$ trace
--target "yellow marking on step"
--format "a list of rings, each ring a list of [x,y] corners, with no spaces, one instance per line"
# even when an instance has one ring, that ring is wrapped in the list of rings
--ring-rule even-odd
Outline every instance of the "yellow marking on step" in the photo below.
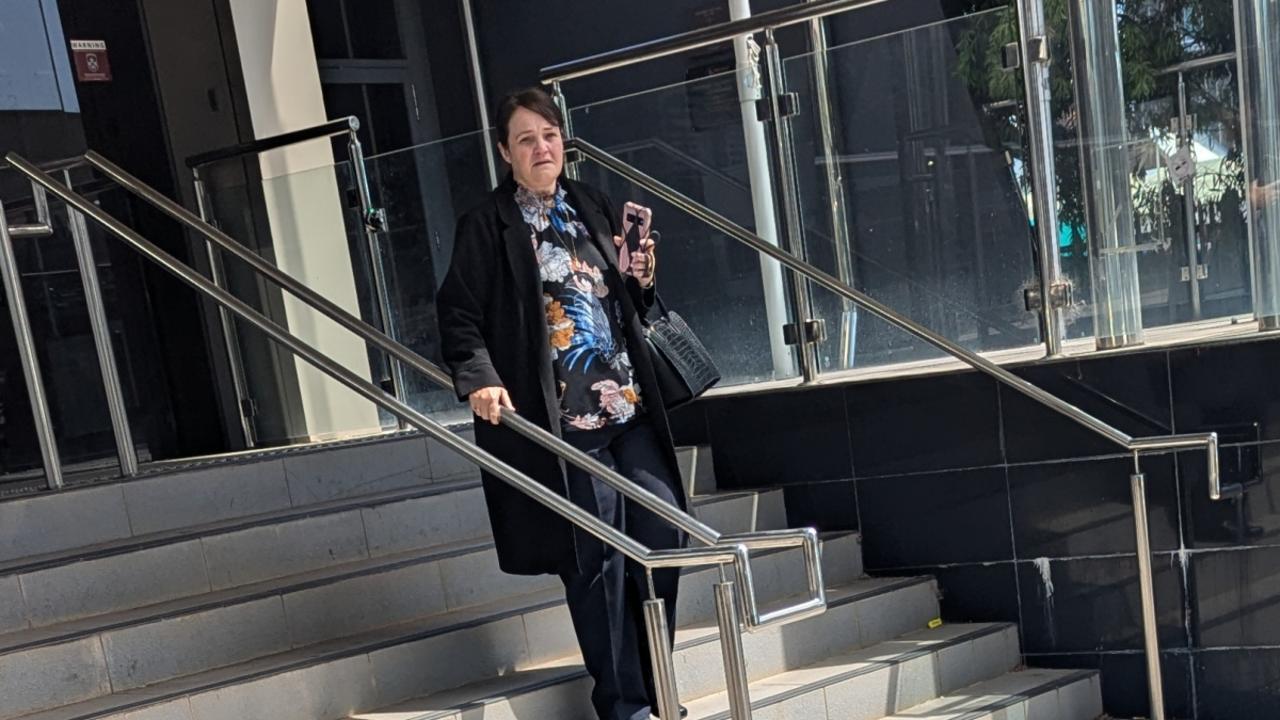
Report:
[[[928,622],[928,629],[937,629],[943,625],[943,622],[940,618],[936,618]]]

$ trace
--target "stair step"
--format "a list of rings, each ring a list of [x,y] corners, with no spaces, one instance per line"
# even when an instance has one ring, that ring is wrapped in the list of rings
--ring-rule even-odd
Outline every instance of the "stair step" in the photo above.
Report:
[[[414,487],[440,481],[477,478],[477,472],[456,465],[441,446],[433,458],[429,452],[430,443],[419,434],[400,434],[330,445],[290,448],[163,466],[163,470],[124,481],[0,501],[0,562],[9,562],[47,553],[58,553],[198,526],[245,519],[273,512],[286,512],[337,500]]]
[[[976,684],[892,716],[886,720],[1009,720],[1016,718],[1031,720],[1096,720],[1103,715],[1099,674],[1093,670],[1026,669]]]
[[[482,494],[477,481],[459,481],[290,511],[117,542],[84,551],[50,555],[0,568],[0,605],[11,608],[8,621],[0,615],[0,633],[45,627],[67,621],[148,606],[313,571],[321,571],[357,561],[463,541],[487,538],[489,531]],[[10,598],[3,589],[10,585],[16,591]]]
[[[478,481],[465,480],[381,493],[369,497],[330,502],[320,505],[114,542],[94,548],[50,555],[0,566],[0,633],[42,628],[63,622],[167,602],[373,558],[490,536],[489,523]],[[693,513],[724,533],[784,527],[785,511],[781,492],[741,493],[703,497],[693,504]]]
[[[124,720],[127,712],[188,697],[195,716],[201,719],[270,717],[276,720],[335,720],[359,710],[382,706],[561,658],[576,652],[574,634],[558,589],[439,615],[164,682],[134,691],[99,697],[30,716],[24,720],[84,720],[102,718]],[[937,614],[936,585],[929,579],[865,579],[831,590],[829,612],[808,621],[748,635],[745,639],[753,676],[762,677],[821,659],[839,649],[878,642],[922,626]],[[693,698],[719,690],[720,652],[713,622],[683,624],[676,637],[682,694]],[[0,717],[13,718],[39,707],[5,691],[19,703]],[[30,668],[28,678],[44,677],[47,669]]]
[[[783,529],[788,527],[786,516],[784,492],[780,489],[755,492],[718,493],[694,497],[690,501],[690,507],[695,517],[722,533],[730,534],[763,530]]]
[[[44,695],[25,703],[26,707],[41,708],[144,686],[376,629],[405,623],[430,615],[489,603],[502,598],[560,588],[553,576],[520,577],[501,573],[490,542],[470,541],[403,554],[362,560],[304,574],[181,599],[157,605],[0,636],[0,665],[24,666],[32,672],[72,671],[81,681],[62,685],[63,695]],[[778,600],[806,581],[798,552],[773,551],[752,556],[758,592],[764,603]],[[861,574],[860,547],[854,534],[835,534],[824,538],[823,562],[829,584],[850,582]],[[714,599],[710,588],[718,573],[713,567],[686,571],[679,607],[680,616],[694,623],[714,617]],[[0,696],[23,696],[19,678],[0,673]]]
[[[687,495],[691,498],[714,493],[716,489],[712,451],[708,444],[698,446],[683,446],[677,448],[677,458],[680,465],[680,472]]]
[[[841,720],[871,719],[963,687],[967,677],[994,677],[1015,667],[1019,660],[1016,628],[1008,624],[956,625],[914,633],[759,680],[751,684],[753,712],[772,716]],[[458,720],[478,711],[485,717],[517,717],[521,720],[553,720],[590,716],[589,697],[591,681],[574,657],[427,697],[414,699],[383,709],[354,715],[351,720]],[[723,691],[686,704],[693,720],[728,720],[727,697]],[[823,693],[841,704],[828,715]],[[822,711],[814,712],[813,695]]]

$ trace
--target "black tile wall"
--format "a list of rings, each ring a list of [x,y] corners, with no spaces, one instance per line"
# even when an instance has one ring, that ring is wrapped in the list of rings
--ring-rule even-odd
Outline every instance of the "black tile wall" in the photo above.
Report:
[[[1014,532],[1019,556],[1026,558],[1134,553],[1136,549],[1131,482],[1134,462],[1129,458],[1112,458],[1009,467]],[[1157,550],[1176,550],[1179,546],[1177,496],[1173,456],[1152,456],[1143,458],[1142,466],[1146,480],[1152,547]]]
[[[791,521],[831,529],[861,526],[866,566],[875,574],[932,574],[938,579],[946,621],[1017,621],[1032,665],[1102,668],[1105,709],[1116,717],[1144,716],[1147,702],[1129,477],[1133,460],[1118,447],[1021,395],[974,373],[806,389],[744,398],[719,398],[699,403],[725,487],[786,486]],[[1141,458],[1146,480],[1169,716],[1199,720],[1280,719],[1280,339],[1037,364],[1017,373],[1135,437],[1215,430],[1223,443],[1219,456],[1228,499],[1209,501],[1205,455],[1199,451]],[[697,420],[681,419],[682,432],[696,434]]]
[[[941,593],[941,607],[943,619],[948,622],[1006,622],[1017,623],[1019,619],[1019,605],[1016,563],[1011,562],[984,564],[966,564],[941,567],[920,568],[915,572],[932,575],[938,580]]]
[[[1136,436],[1168,434],[1171,429],[1169,383],[1165,353],[1154,353],[1098,358],[1090,360],[1048,364],[1019,369],[1017,374],[1129,434]],[[1007,459],[1013,463],[1088,457],[1123,452],[1116,445],[1064,416],[1003,385],[1000,391]]]
[[[1197,647],[1205,648],[1280,645],[1280,547],[1256,547],[1238,550],[1197,552],[1191,556],[1192,622]]]
[[[677,446],[693,446],[706,445],[710,443],[710,437],[706,411],[706,406],[715,400],[706,399],[693,402],[669,412],[668,417],[674,441]]]
[[[837,391],[806,390],[792,393],[775,393],[718,399],[705,407],[718,485],[733,489],[773,486],[853,477],[843,394]]]
[[[1150,718],[1150,703],[1145,655],[1138,652],[1126,653],[1090,653],[1067,655],[1034,655],[1026,657],[1027,665],[1034,667],[1069,669],[1074,668],[1092,668],[1101,669],[1103,702],[1109,716],[1123,718]],[[1193,658],[1189,654],[1164,652],[1161,660],[1166,716],[1173,718],[1192,718],[1194,713],[1193,674]]]
[[[1210,500],[1205,456],[1203,452],[1178,453],[1178,465],[1182,488],[1182,510],[1187,547],[1200,549],[1211,548],[1280,545],[1280,441],[1223,446],[1219,452],[1222,482],[1227,490],[1235,489],[1226,500]]]
[[[1012,542],[1008,518],[1005,468],[985,468],[952,472],[859,479],[857,485],[864,543],[864,562],[868,568],[886,569],[915,566],[1005,560],[1012,559]],[[939,542],[943,538],[951,538],[954,542]]]
[[[997,396],[994,381],[972,373],[924,379],[908,383],[889,381],[848,386],[845,392],[848,408],[850,439],[859,477],[995,465],[1002,463]]]
[[[1027,653],[1056,653],[1136,650],[1142,648],[1141,607],[1136,557],[1112,557],[1030,561],[1019,562],[1018,577],[1022,610],[1023,651]],[[1154,565],[1157,618],[1162,648],[1187,647],[1184,619],[1184,604],[1180,569],[1170,564],[1168,556],[1158,556]]]
[[[1186,433],[1256,425],[1260,440],[1280,440],[1280,341],[1224,345],[1173,351],[1170,356],[1175,424],[1178,432]]]
[[[1280,649],[1239,649],[1195,652],[1194,663],[1197,681],[1197,720],[1270,720],[1280,717]]]
[[[788,525],[792,527],[814,527],[821,531],[833,531],[856,530],[858,525],[857,495],[855,485],[848,482],[827,482],[784,486],[784,494]]]

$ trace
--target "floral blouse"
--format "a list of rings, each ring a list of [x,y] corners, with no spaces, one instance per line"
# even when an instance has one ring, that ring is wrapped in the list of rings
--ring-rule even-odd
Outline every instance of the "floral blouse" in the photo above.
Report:
[[[531,238],[539,268],[549,340],[560,405],[562,427],[568,431],[593,430],[626,423],[635,418],[642,407],[640,393],[621,328],[622,304],[612,296],[604,275],[606,263],[574,209],[567,202],[565,188],[558,188],[555,196],[544,198],[521,186],[516,191],[516,200],[531,231]]]

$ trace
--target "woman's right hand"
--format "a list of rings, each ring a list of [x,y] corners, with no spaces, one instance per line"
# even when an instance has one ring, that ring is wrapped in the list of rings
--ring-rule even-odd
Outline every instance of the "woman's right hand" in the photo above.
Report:
[[[473,391],[468,397],[470,406],[474,414],[484,420],[496,425],[500,422],[502,408],[515,410],[507,390],[500,386],[490,386]]]

